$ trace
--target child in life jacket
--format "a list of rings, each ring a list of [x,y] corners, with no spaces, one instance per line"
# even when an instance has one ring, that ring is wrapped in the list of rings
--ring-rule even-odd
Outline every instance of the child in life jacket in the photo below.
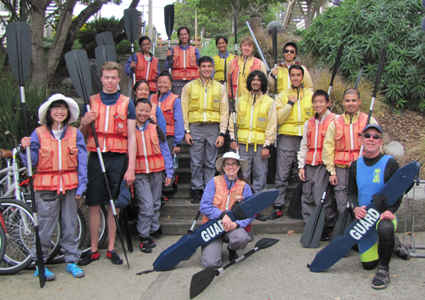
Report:
[[[22,138],[21,143],[21,158],[25,165],[27,161],[25,150],[30,145],[32,164],[37,170],[34,180],[35,199],[38,210],[39,231],[44,259],[48,257],[52,234],[60,217],[61,230],[59,243],[65,251],[64,256],[66,264],[66,271],[77,278],[84,277],[85,273],[74,263],[80,258],[81,252],[79,248],[80,239],[77,230],[77,213],[78,205],[77,200],[81,198],[88,182],[87,177],[87,151],[82,133],[76,128],[67,124],[77,121],[79,114],[79,106],[74,100],[59,94],[54,94],[44,103],[40,107],[38,113],[41,126],[35,129],[31,136]],[[46,280],[50,281],[55,279],[56,275],[45,268]],[[32,258],[36,261],[36,251],[34,245],[31,251]],[[34,275],[38,277],[38,269]]]

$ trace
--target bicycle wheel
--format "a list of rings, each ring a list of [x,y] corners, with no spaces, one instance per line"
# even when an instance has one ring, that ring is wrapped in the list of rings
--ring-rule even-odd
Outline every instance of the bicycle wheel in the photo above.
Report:
[[[84,257],[89,251],[91,247],[90,235],[89,216],[89,207],[85,205],[85,199],[84,197],[79,200],[79,207],[84,216],[85,222],[86,233],[85,238],[81,247],[82,252],[81,257]],[[100,211],[100,221],[99,236],[98,243],[99,249],[103,244],[107,237],[107,218],[108,210],[103,206],[101,206]]]
[[[7,234],[7,247],[3,258],[0,262],[0,275],[9,275],[20,271],[29,265],[32,260],[30,255],[30,251],[33,245],[35,238],[34,221],[30,207],[22,202],[14,200],[0,200],[0,211],[3,217]]]
[[[6,250],[6,242],[7,244],[6,238],[6,234],[5,230],[1,221],[2,217],[0,213],[0,261],[2,261]]]
[[[86,233],[86,224],[83,213],[82,213],[80,209],[78,207],[77,212],[77,219],[78,221],[76,230],[76,234],[78,234],[80,242],[79,243],[79,248],[80,250],[84,242]],[[64,261],[64,249],[59,245],[58,249],[50,254],[48,259],[47,259],[46,263],[51,264],[63,263]]]

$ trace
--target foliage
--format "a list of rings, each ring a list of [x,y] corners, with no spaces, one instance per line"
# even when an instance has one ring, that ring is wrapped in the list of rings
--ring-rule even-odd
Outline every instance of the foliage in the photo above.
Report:
[[[425,179],[425,137],[422,137],[418,142],[416,146],[409,148],[406,150],[405,155],[402,162],[403,165],[408,163],[412,161],[416,161],[416,162],[420,163],[421,167],[420,172],[420,177],[421,179]]]
[[[13,141],[11,138],[4,135],[5,131],[9,131],[17,137],[19,142],[24,135],[24,123],[22,115],[22,111],[18,84],[13,76],[9,67],[5,65],[5,55],[0,55],[0,67],[2,71],[0,74],[0,93],[2,96],[0,102],[0,111],[5,112],[0,117],[0,147],[6,149],[11,149],[14,145]],[[28,125],[29,130],[31,131],[37,126],[38,118],[38,109],[41,103],[45,101],[46,97],[44,93],[44,88],[42,91],[28,85],[25,88],[25,93],[29,120]]]
[[[131,44],[126,38],[116,45],[116,50],[117,56],[125,54],[127,54],[131,53]]]
[[[421,23],[424,13],[420,0],[405,0],[395,1],[379,0],[373,1],[345,0],[340,7],[331,7],[315,19],[309,29],[304,32],[302,41],[299,46],[304,53],[308,52],[317,57],[319,66],[333,65],[339,45],[343,42],[345,46],[340,69],[349,80],[354,81],[360,68],[364,67],[364,77],[371,81],[375,79],[381,48],[385,47],[387,55],[387,61],[381,81],[380,88],[385,92],[386,100],[394,106],[425,110],[425,46],[424,42],[425,34],[421,28]]]

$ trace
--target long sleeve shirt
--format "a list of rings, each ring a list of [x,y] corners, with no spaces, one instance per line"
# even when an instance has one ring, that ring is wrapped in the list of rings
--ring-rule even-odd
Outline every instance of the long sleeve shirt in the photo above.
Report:
[[[166,177],[169,178],[173,178],[173,167],[171,153],[167,144],[166,139],[163,143],[159,138],[159,144],[161,152],[162,157],[163,155],[165,165],[165,169]],[[136,130],[141,131],[145,131],[150,121],[146,121],[140,128],[136,125]],[[164,135],[165,137],[165,132]]]
[[[191,84],[198,84],[204,87],[205,86],[201,79],[199,78],[186,84],[183,88],[181,96],[181,104],[183,116],[184,124],[184,128],[186,132],[190,132],[189,127],[189,123],[188,119],[189,115]],[[229,106],[228,99],[225,87],[221,85],[220,96],[220,105],[219,109],[220,117],[220,133],[225,134],[228,126],[229,118]],[[209,80],[207,83],[207,89],[212,87],[213,80]]]
[[[127,76],[132,76],[131,63],[133,60],[136,64],[137,66],[138,62],[138,59],[136,54],[134,54],[129,57],[125,65],[124,71]],[[150,60],[148,61],[151,61],[153,56],[150,52]],[[159,59],[158,62],[157,70],[159,70]]]
[[[178,97],[174,102],[173,106],[174,122],[174,140],[173,145],[175,146],[180,145],[184,137],[185,133],[181,101],[180,97]],[[170,95],[171,91],[166,92],[168,93],[162,94],[161,94],[158,100],[159,107],[161,105],[160,103],[162,102]]]
[[[211,220],[220,218],[222,211],[215,206],[213,206],[213,201],[216,191],[215,187],[214,178],[212,178],[208,183],[205,188],[201,201],[200,208],[201,213],[207,217]],[[242,220],[236,220],[235,222],[241,227],[245,227],[252,223],[255,217],[251,217],[253,218],[249,218]],[[253,194],[250,187],[247,183],[243,190],[243,195],[242,193],[243,199],[245,199]],[[230,182],[226,175],[224,175],[225,180],[228,186],[233,186],[234,181]]]
[[[172,69],[172,60],[166,59],[165,62],[164,66],[164,70]],[[199,52],[197,48],[195,50],[195,54],[197,63],[198,65],[198,61],[200,58],[201,57]],[[190,46],[190,44],[188,44],[184,46],[180,44],[177,46],[179,46],[181,50],[187,50]],[[172,47],[171,51],[172,53],[171,58],[172,58],[174,54],[174,50]],[[171,65],[170,63],[171,60]]]
[[[161,110],[162,109],[157,108],[156,111],[155,115],[157,119],[157,123],[163,132],[165,135],[166,133],[166,122],[163,114]]]
[[[277,125],[276,118],[276,105],[275,101],[272,101],[268,114],[268,118],[267,123],[265,130],[265,142],[263,146],[268,146],[274,143],[276,138]],[[249,98],[249,104],[252,106],[254,104],[254,107],[261,105],[262,100],[266,95],[262,94],[256,96],[256,101],[254,103],[254,96],[250,92],[248,96]],[[229,121],[229,132],[231,139],[235,139],[233,117]],[[239,121],[239,98],[235,102],[236,118],[237,125]]]
[[[77,128],[77,136],[76,145],[78,149],[78,155],[77,153],[78,163],[77,169],[78,181],[78,186],[76,191],[76,195],[82,195],[86,188],[88,182],[87,175],[87,150],[83,134]],[[31,162],[34,167],[37,165],[39,157],[40,143],[36,130],[35,129],[31,135],[31,143],[30,147],[31,153]],[[20,152],[21,159],[26,167],[28,167],[27,162],[27,157],[26,152]],[[66,125],[60,138],[62,139],[66,131],[67,127]],[[52,130],[51,132],[52,136],[54,137]]]
[[[329,124],[324,141],[322,153],[322,159],[325,165],[327,170],[329,171],[332,176],[336,174],[335,168],[335,133],[336,129],[335,120]],[[345,124],[351,124],[356,123],[358,119],[360,114],[360,109],[356,114],[352,116],[346,113],[341,115],[344,119]],[[369,123],[378,124],[376,120],[372,117]],[[343,165],[336,165],[341,168],[346,168],[349,166]]]

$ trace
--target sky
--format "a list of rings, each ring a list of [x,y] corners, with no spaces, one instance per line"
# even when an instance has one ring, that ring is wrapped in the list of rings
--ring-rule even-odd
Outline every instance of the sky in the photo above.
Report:
[[[171,4],[176,0],[153,0],[153,23],[157,30],[161,35],[162,39],[167,39],[167,37],[164,22],[164,7],[169,4]],[[123,14],[123,10],[127,8],[131,2],[131,0],[122,0],[122,3],[120,5],[110,4],[103,4],[101,11],[101,17],[109,18],[113,16],[118,19],[122,18]],[[137,8],[140,12],[144,12],[143,21],[148,22],[148,8],[149,0],[140,0],[139,4]],[[73,14],[77,15],[86,7],[83,5],[77,4],[74,10]]]

